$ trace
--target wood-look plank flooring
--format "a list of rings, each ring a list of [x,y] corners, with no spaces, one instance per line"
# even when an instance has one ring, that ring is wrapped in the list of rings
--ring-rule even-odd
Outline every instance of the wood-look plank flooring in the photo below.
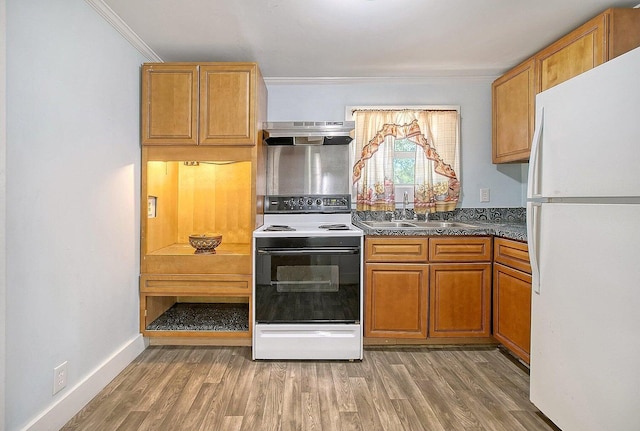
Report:
[[[62,430],[275,430],[321,430],[325,431],[356,430],[427,431],[474,430],[520,431],[555,430],[528,400],[529,375],[496,347],[452,347],[444,348],[422,347],[367,347],[362,362],[318,361],[252,361],[250,347],[154,346],[147,349],[73,418],[64,426]]]

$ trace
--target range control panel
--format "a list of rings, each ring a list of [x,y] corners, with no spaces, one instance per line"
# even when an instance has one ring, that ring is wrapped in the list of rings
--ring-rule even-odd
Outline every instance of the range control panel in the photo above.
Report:
[[[267,196],[265,204],[265,213],[348,213],[351,209],[350,195],[307,195],[305,196]]]

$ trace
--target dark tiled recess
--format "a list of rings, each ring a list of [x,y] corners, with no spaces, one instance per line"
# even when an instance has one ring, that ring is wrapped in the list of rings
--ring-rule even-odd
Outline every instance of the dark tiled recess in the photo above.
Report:
[[[248,304],[204,303],[177,303],[146,327],[148,330],[181,331],[248,331]]]

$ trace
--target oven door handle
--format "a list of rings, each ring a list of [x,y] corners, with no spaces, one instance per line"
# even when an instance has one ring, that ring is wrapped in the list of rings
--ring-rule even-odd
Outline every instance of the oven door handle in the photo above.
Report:
[[[303,255],[314,254],[347,255],[359,254],[359,247],[348,248],[342,247],[340,248],[298,248],[294,249],[284,248],[261,248],[256,250],[258,255]]]

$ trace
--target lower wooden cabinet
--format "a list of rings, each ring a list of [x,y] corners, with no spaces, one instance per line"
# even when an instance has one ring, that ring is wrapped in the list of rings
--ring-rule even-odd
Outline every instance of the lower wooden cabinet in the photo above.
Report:
[[[429,338],[485,339],[491,342],[491,271],[492,241],[490,237],[435,236],[431,237],[374,237],[365,239],[365,265],[364,336],[371,338],[402,339],[427,342]]]
[[[431,264],[430,268],[429,311],[430,309],[429,329],[428,333],[429,337],[489,337],[491,333],[491,263],[451,263],[449,264]]]
[[[522,242],[497,237],[494,242],[493,297],[493,326],[494,338],[525,362],[529,364],[530,356],[531,310],[531,272],[527,244]]]
[[[372,263],[365,264],[366,272],[365,324],[364,335],[368,337],[426,338],[427,334],[427,325],[428,265],[422,264]]]
[[[429,305],[430,315],[428,337],[490,337],[491,331],[491,272],[492,242],[490,237],[432,237],[429,241],[430,280]]]
[[[251,345],[251,275],[183,275],[143,274],[140,279],[140,332],[149,339],[151,344],[193,344],[197,338],[203,344]]]
[[[531,299],[531,276],[525,273],[500,264],[494,264],[494,337],[512,352],[529,364],[530,356]]]

